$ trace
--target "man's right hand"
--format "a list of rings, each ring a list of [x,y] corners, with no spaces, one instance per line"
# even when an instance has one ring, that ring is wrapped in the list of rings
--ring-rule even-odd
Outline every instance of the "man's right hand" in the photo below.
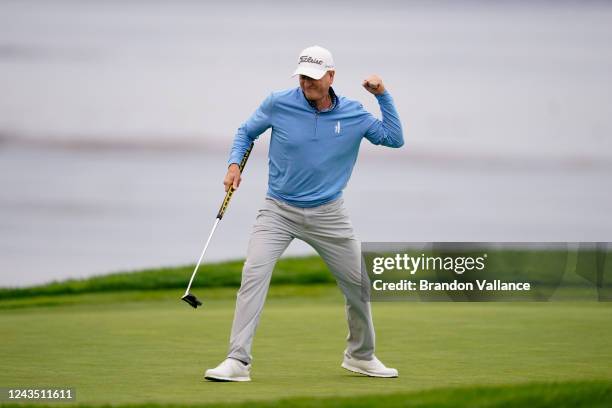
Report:
[[[241,172],[238,164],[232,163],[229,167],[226,175],[223,182],[225,186],[226,193],[229,189],[232,185],[234,189],[237,189],[241,181]]]

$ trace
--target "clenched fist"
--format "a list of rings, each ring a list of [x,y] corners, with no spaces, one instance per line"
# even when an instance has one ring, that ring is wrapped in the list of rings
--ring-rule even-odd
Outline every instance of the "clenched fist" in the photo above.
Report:
[[[362,85],[366,90],[375,95],[378,95],[384,93],[385,89],[384,85],[381,78],[378,75],[372,74],[365,79],[362,83]]]

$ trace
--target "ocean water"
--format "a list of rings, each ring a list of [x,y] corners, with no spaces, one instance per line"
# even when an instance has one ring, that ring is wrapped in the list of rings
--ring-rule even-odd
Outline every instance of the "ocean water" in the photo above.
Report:
[[[0,284],[16,286],[70,277],[81,277],[113,271],[182,264],[195,262],[209,233],[224,195],[222,183],[226,159],[224,154],[195,151],[162,152],[109,150],[73,151],[14,147],[0,150]],[[514,163],[418,158],[398,150],[384,157],[362,157],[345,192],[345,202],[358,236],[364,241],[609,241],[612,229],[612,192],[609,187],[611,167],[539,160]],[[217,230],[204,262],[244,257],[250,232],[257,210],[264,200],[267,177],[266,143],[262,141],[248,163],[242,182]],[[314,253],[307,245],[296,241],[287,251],[288,255]]]
[[[362,78],[371,72],[381,74],[394,98],[406,131],[406,147],[397,151],[365,145],[344,197],[359,237],[371,241],[485,240],[508,241],[611,241],[612,97],[612,6],[605,2],[513,2],[505,5],[486,2],[392,2],[374,7],[368,2],[315,2],[306,7],[275,2],[264,5],[247,2],[147,1],[25,1],[0,1],[0,285],[23,285],[114,271],[195,262],[221,200],[226,157],[236,128],[270,91],[297,85],[291,76],[299,50],[315,43],[332,49],[338,69],[334,88],[377,114],[376,100],[359,87]],[[208,261],[243,257],[256,211],[265,194],[267,133],[257,145],[241,187],[209,248]],[[295,243],[288,254],[309,253],[309,247]]]

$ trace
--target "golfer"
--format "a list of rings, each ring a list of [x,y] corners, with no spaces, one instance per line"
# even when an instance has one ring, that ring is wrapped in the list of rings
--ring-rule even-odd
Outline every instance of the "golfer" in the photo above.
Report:
[[[293,76],[299,76],[299,87],[271,93],[248,120],[237,131],[230,154],[228,171],[224,181],[226,192],[231,186],[238,188],[241,178],[239,163],[250,144],[268,128],[272,128],[269,152],[269,175],[267,196],[254,224],[242,273],[241,287],[238,291],[227,359],[215,368],[206,371],[205,378],[214,381],[250,381],[252,343],[268,290],[272,272],[276,262],[294,238],[304,241],[313,247],[323,259],[335,277],[345,297],[349,333],[341,367],[351,371],[372,377],[398,377],[398,370],[387,367],[374,356],[375,335],[369,302],[361,298],[361,260],[360,245],[343,204],[342,192],[350,178],[363,137],[374,144],[397,148],[403,145],[402,127],[392,99],[379,76],[371,75],[361,83],[378,101],[382,114],[382,122],[367,112],[359,102],[337,95],[331,86],[335,75],[335,67],[331,53],[322,47],[314,46],[304,49],[299,56],[297,69]]]

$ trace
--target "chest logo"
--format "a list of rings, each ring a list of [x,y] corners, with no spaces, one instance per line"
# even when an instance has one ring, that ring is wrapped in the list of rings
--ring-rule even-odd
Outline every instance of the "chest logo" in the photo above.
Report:
[[[336,134],[340,134],[341,130],[341,126],[340,121],[337,121],[337,123],[334,128]]]

